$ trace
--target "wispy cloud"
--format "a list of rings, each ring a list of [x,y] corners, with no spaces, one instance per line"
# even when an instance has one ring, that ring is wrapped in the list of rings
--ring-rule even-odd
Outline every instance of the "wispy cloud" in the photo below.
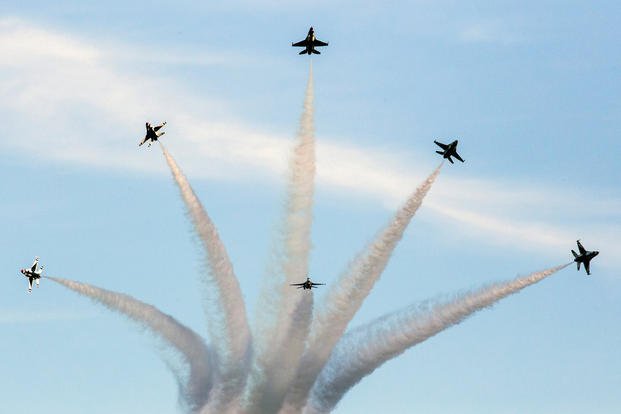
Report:
[[[507,45],[521,42],[525,40],[524,34],[518,32],[513,28],[509,27],[507,23],[500,20],[488,20],[486,21],[481,21],[469,24],[461,28],[458,34],[459,40],[465,43],[491,43]]]
[[[5,309],[0,311],[0,324],[13,324],[36,323],[63,321],[73,321],[89,319],[97,317],[97,314],[71,311],[67,310],[51,310],[43,312],[38,312],[24,309],[24,310]]]
[[[33,157],[119,170],[166,174],[164,164],[154,162],[147,151],[134,151],[143,133],[143,122],[167,120],[167,144],[178,154],[190,176],[226,180],[251,180],[282,177],[292,140],[288,133],[258,129],[235,116],[219,101],[198,96],[174,80],[141,76],[118,68],[114,51],[92,45],[76,37],[37,27],[21,20],[7,19],[0,21],[0,108],[13,119],[11,125],[0,137],[0,145],[6,151],[26,153]],[[482,177],[451,178],[443,176],[425,204],[444,225],[448,224],[455,234],[493,244],[500,243],[530,251],[565,252],[577,237],[595,241],[612,254],[601,257],[601,262],[617,268],[621,266],[621,247],[619,219],[621,200],[607,197],[585,198],[570,190]],[[410,167],[415,154],[361,147],[344,138],[319,137],[317,151],[317,184],[341,193],[378,200],[391,209],[407,197],[408,188],[413,189],[434,165],[416,162],[417,168]],[[473,28],[466,36],[484,38],[494,33],[493,26],[477,34]],[[131,53],[117,59],[131,59]]]

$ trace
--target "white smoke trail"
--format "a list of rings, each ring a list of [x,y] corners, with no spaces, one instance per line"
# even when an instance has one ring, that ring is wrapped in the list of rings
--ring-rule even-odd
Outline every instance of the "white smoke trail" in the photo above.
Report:
[[[301,298],[293,313],[290,326],[284,334],[287,340],[279,345],[275,344],[275,349],[271,351],[277,358],[281,358],[284,361],[294,361],[290,364],[283,362],[282,365],[273,364],[265,369],[260,388],[260,395],[257,395],[257,400],[249,409],[249,411],[259,413],[277,413],[281,406],[286,392],[297,369],[297,362],[301,355],[310,324],[309,314],[312,314],[313,304],[313,292],[299,292]],[[290,344],[300,344],[303,346],[290,346]]]
[[[207,400],[213,384],[213,372],[210,362],[210,354],[202,338],[189,328],[185,326],[172,317],[160,311],[153,306],[142,302],[127,295],[103,289],[90,285],[66,279],[51,277],[46,278],[80,294],[86,296],[110,309],[121,313],[149,329],[154,333],[162,338],[171,346],[182,355],[190,370],[189,376],[181,385],[182,397],[192,410],[198,410]]]
[[[307,276],[310,251],[312,247],[311,234],[315,170],[314,103],[312,62],[311,63],[306,87],[303,110],[300,120],[296,143],[290,163],[284,218],[274,249],[274,259],[268,283],[262,294],[259,309],[263,313],[258,317],[259,333],[256,337],[263,341],[257,344],[257,357],[248,394],[248,412],[277,412],[285,396],[287,389],[295,374],[299,359],[303,352],[309,329],[313,305],[312,294],[292,291],[290,284],[304,280]]]
[[[397,244],[401,239],[405,230],[439,174],[443,163],[441,163],[425,181],[412,194],[390,222],[379,234],[363,253],[356,258],[332,289],[328,293],[327,300],[314,316],[306,350],[302,356],[296,377],[286,397],[283,413],[298,412],[304,405],[315,380],[328,360],[333,348],[344,332],[347,326],[383,272]]]
[[[309,403],[309,412],[328,412],[332,410],[348,390],[385,362],[399,355],[409,348],[448,328],[461,322],[474,313],[490,306],[502,299],[544,279],[572,263],[568,263],[502,283],[498,283],[461,295],[450,301],[433,305],[428,310],[422,310],[415,305],[379,318],[346,334],[334,349],[329,361],[314,385]]]
[[[225,248],[212,221],[173,158],[162,144],[160,145],[174,179],[177,184],[195,230],[204,248],[208,273],[201,280],[203,284],[203,293],[207,300],[205,306],[211,340],[215,343],[218,356],[218,369],[219,377],[213,394],[217,396],[211,403],[226,406],[242,392],[246,379],[251,351],[251,340],[244,302],[239,284]]]

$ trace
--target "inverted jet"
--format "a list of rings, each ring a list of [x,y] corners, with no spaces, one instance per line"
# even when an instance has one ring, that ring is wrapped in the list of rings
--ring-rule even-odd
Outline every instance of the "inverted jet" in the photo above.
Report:
[[[328,43],[321,41],[315,37],[313,27],[310,27],[307,37],[303,40],[296,43],[292,43],[292,47],[304,47],[305,49],[300,52],[299,55],[308,54],[308,55],[315,54],[319,54],[321,53],[314,48],[319,47],[328,46]]]
[[[593,258],[599,254],[599,251],[587,251],[582,245],[578,239],[577,243],[579,254],[572,250],[571,251],[574,257],[574,261],[577,263],[577,270],[580,271],[580,264],[583,263],[587,275],[590,275],[590,262]]]
[[[458,143],[458,139],[449,144],[444,144],[434,140],[435,144],[442,148],[442,151],[435,151],[439,154],[444,158],[449,160],[449,162],[454,163],[451,157],[454,157],[463,163],[464,161],[459,155],[456,150],[457,145]]]
[[[33,264],[30,268],[21,269],[20,271],[24,276],[28,278],[29,285],[28,290],[29,294],[32,290],[33,282],[35,282],[37,287],[39,287],[40,279],[42,275],[43,271],[43,266],[39,266],[39,258],[35,257]]]
[[[326,285],[323,283],[318,283],[312,282],[310,278],[308,276],[306,281],[301,283],[291,284],[291,286],[297,286],[298,289],[311,290],[311,289],[317,287],[315,286]]]
[[[139,143],[139,147],[140,146],[149,141],[148,147],[150,147],[152,143],[158,140],[158,138],[165,134],[165,131],[159,132],[162,127],[166,125],[166,122],[164,122],[160,125],[153,127],[148,121],[146,124],[146,134],[143,140]]]

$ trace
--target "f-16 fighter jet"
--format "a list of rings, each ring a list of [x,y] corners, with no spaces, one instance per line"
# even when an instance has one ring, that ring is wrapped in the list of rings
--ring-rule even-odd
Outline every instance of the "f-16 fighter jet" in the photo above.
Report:
[[[305,49],[300,52],[299,55],[306,54],[310,55],[313,54],[319,54],[321,53],[314,48],[319,47],[327,46],[329,43],[318,40],[315,36],[313,27],[310,27],[309,31],[307,35],[306,39],[303,40],[296,43],[292,43],[292,47],[304,47]]]
[[[584,262],[584,267],[586,271],[587,275],[590,275],[590,262],[593,258],[599,254],[599,251],[587,251],[582,245],[578,239],[577,243],[579,254],[572,250],[572,253],[574,257],[574,260],[577,264],[577,270],[580,271],[580,264]]]
[[[37,287],[39,287],[40,279],[42,275],[43,271],[43,266],[40,267],[38,266],[39,258],[35,256],[35,260],[30,268],[22,269],[20,270],[23,275],[28,278],[29,284],[28,290],[29,294],[32,290],[33,282],[34,280],[36,283]]]
[[[291,284],[291,286],[297,286],[298,289],[310,290],[316,286],[325,285],[324,283],[316,283],[311,281],[309,277],[307,277],[307,279],[304,283]]]
[[[148,141],[150,141],[148,145],[150,147],[152,143],[158,140],[158,138],[165,134],[164,130],[163,132],[158,132],[166,123],[165,121],[160,125],[153,127],[148,121],[146,124],[146,134],[142,142],[139,143],[139,147]]]
[[[439,154],[444,156],[442,157],[449,160],[449,162],[454,163],[451,157],[454,157],[463,163],[464,161],[459,155],[456,150],[457,145],[458,143],[458,139],[449,144],[444,144],[434,140],[434,143],[443,149],[443,151],[435,151]]]

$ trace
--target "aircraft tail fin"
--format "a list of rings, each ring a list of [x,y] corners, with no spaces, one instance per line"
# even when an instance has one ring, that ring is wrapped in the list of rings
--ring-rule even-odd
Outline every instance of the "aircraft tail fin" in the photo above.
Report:
[[[576,262],[577,264],[577,269],[579,272],[580,268],[580,262]]]
[[[572,253],[575,259],[576,257],[577,259],[578,255],[574,250],[571,250]]]
[[[322,54],[320,52],[314,49],[312,49],[312,53],[315,54]]]

